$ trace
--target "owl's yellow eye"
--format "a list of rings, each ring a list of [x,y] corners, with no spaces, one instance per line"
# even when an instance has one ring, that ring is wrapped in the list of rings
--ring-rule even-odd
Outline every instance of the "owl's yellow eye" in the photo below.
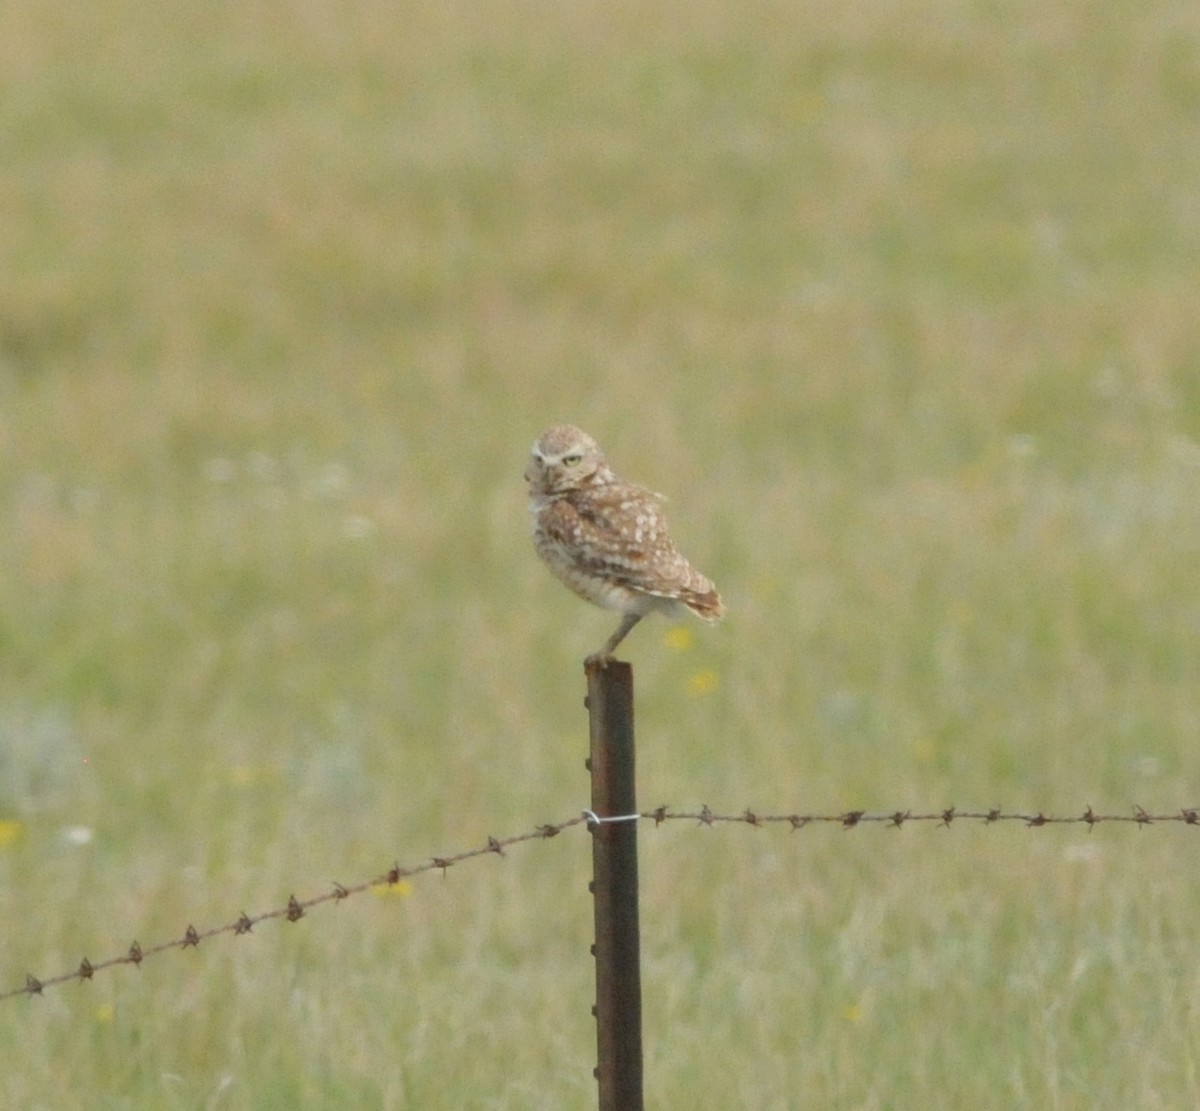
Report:
[[[572,466],[579,463],[582,457],[580,453],[573,453],[562,457],[562,463],[568,466]]]

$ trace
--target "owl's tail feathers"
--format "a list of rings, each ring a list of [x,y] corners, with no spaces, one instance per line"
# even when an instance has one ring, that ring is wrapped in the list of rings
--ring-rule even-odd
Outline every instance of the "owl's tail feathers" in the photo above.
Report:
[[[711,589],[703,593],[692,593],[684,599],[687,606],[696,614],[704,620],[712,622],[718,621],[725,615],[726,609],[725,604],[715,589]]]

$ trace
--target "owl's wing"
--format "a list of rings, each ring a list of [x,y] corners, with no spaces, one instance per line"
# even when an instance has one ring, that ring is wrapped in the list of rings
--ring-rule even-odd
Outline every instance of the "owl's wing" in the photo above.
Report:
[[[682,583],[693,573],[670,539],[659,497],[647,491],[624,483],[577,491],[574,497],[557,501],[545,510],[540,524],[579,570],[648,593],[675,598]]]

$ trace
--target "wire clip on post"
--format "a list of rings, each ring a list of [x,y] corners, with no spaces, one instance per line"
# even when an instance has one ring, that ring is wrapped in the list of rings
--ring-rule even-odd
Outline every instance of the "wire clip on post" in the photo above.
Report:
[[[600,817],[591,810],[585,809],[581,815],[586,822],[589,829],[593,829],[602,825],[617,823],[639,821],[643,816],[639,813],[616,816]]]

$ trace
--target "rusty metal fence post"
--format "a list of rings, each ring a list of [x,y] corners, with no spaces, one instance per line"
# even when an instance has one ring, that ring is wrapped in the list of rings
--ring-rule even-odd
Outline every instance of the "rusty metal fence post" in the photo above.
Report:
[[[600,1111],[643,1111],[643,1091],[637,837],[633,695],[632,667],[626,663],[608,660],[606,667],[595,664],[586,667],[590,732],[591,810],[597,821],[590,823],[593,841],[593,878],[590,888],[594,897],[595,942],[593,949],[596,963],[597,1079]]]

